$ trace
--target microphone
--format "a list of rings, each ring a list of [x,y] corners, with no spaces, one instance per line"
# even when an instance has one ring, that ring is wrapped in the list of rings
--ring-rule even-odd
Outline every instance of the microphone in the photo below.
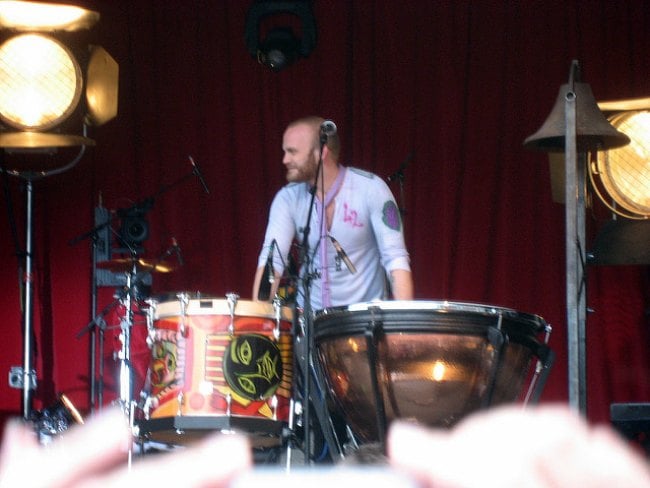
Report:
[[[188,156],[189,159],[193,167],[193,171],[192,172],[199,180],[202,186],[205,193],[209,195],[210,192],[206,183],[198,166],[193,159],[192,156]]]
[[[172,246],[173,250],[176,254],[178,263],[180,267],[184,266],[184,260],[182,254],[181,249],[175,237],[172,237],[171,242],[172,240]]]
[[[274,250],[277,244],[274,238],[271,243],[264,272],[260,284],[258,292],[258,300],[263,301],[267,301],[270,297],[271,286],[275,279],[275,273],[273,265]]]
[[[320,128],[320,141],[322,147],[327,143],[329,137],[335,135],[337,132],[337,128],[334,122],[330,120],[326,120],[321,123]]]
[[[404,172],[413,156],[413,152],[411,152],[406,158],[397,171],[387,177],[386,176],[386,181],[391,182],[397,180],[403,181],[404,177]]]
[[[337,127],[333,121],[331,120],[325,120],[325,121],[321,123],[320,130],[321,135],[330,136],[334,136],[337,132]]]
[[[329,237],[336,251],[337,255],[345,264],[349,271],[353,274],[357,272],[356,268],[347,255],[338,241],[333,237],[330,234]]]

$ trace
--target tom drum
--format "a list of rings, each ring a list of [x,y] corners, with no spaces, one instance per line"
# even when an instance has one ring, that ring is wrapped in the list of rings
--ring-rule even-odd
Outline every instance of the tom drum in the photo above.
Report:
[[[140,426],[141,433],[153,440],[170,443],[179,443],[209,430],[238,430],[256,437],[261,445],[265,443],[264,438],[276,439],[288,420],[293,378],[293,353],[291,309],[275,304],[239,300],[237,295],[231,293],[224,299],[206,297],[196,298],[180,292],[176,299],[162,302],[151,301],[148,344],[151,354],[148,376],[147,398],[144,410],[146,419]]]

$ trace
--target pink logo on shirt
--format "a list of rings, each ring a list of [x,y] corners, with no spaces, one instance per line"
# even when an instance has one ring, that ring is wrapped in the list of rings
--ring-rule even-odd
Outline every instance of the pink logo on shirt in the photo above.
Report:
[[[364,225],[359,219],[357,211],[353,210],[348,207],[347,203],[344,203],[344,222],[350,224],[354,227],[363,227]]]

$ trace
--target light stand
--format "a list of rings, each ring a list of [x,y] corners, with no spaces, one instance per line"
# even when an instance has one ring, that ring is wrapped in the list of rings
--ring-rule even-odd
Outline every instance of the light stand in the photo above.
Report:
[[[568,391],[570,404],[581,412],[586,412],[586,356],[585,352],[586,338],[586,286],[585,267],[586,259],[585,250],[586,246],[585,233],[585,171],[586,157],[582,152],[578,161],[576,126],[576,98],[573,80],[574,72],[572,68],[569,89],[565,97],[566,139],[565,152],[565,209],[566,289],[568,368]]]
[[[3,68],[0,104],[0,147],[50,152],[59,147],[81,146],[79,154],[69,165],[51,171],[10,173],[27,180],[26,240],[23,309],[24,360],[22,372],[10,373],[10,384],[15,387],[11,380],[17,376],[23,390],[23,416],[29,419],[31,406],[30,389],[36,389],[36,375],[33,369],[31,337],[33,332],[32,248],[33,234],[33,180],[62,172],[72,167],[81,159],[86,147],[95,143],[86,135],[87,125],[102,125],[117,116],[118,65],[101,46],[88,46],[81,56],[84,62],[80,63],[70,48],[56,38],[62,33],[74,32],[91,28],[99,19],[99,13],[78,7],[54,3],[13,1],[0,3],[0,29],[9,29],[12,35],[0,45],[0,58]]]
[[[553,110],[540,129],[525,140],[524,145],[529,148],[552,152],[565,152],[565,205],[566,289],[566,302],[569,405],[582,413],[586,413],[586,364],[585,339],[586,333],[585,218],[586,153],[590,150],[596,151],[621,146],[629,143],[629,138],[611,125],[599,109],[589,85],[579,82],[580,71],[578,62],[573,60],[570,71],[569,83],[562,86]]]
[[[37,375],[34,367],[32,338],[34,330],[33,325],[33,230],[33,184],[35,180],[62,173],[74,167],[80,160],[85,152],[86,146],[81,146],[77,156],[68,163],[60,168],[41,172],[8,170],[4,167],[0,169],[7,174],[18,177],[24,180],[26,185],[26,199],[24,269],[22,279],[24,283],[23,295],[21,299],[21,306],[23,313],[22,323],[23,341],[23,363],[22,368],[12,368],[12,375],[17,381],[11,386],[20,387],[22,391],[21,403],[23,419],[30,420],[32,412],[32,395],[31,390],[35,390],[37,385]]]
[[[23,348],[22,391],[22,405],[23,419],[28,420],[31,416],[31,389],[36,389],[36,373],[33,367],[32,349],[33,319],[33,300],[32,277],[33,247],[32,234],[33,224],[32,220],[33,214],[33,181],[31,177],[26,178],[26,208],[25,249],[25,266],[23,278],[24,283],[23,312]]]

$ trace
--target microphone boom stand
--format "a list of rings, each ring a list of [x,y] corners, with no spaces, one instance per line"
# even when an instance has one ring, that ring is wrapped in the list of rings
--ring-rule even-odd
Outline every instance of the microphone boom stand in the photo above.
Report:
[[[313,313],[311,302],[312,261],[309,251],[309,246],[310,224],[317,190],[318,178],[322,170],[322,150],[323,144],[321,141],[321,151],[317,168],[315,183],[312,190],[306,223],[303,229],[303,237],[299,254],[299,269],[304,267],[305,271],[303,274],[303,314],[305,326],[304,329],[305,340],[307,348],[306,355],[302,369],[303,379],[303,419],[305,459],[305,463],[308,465],[311,457],[311,444],[310,419],[311,415],[310,400],[310,367],[312,363],[313,349],[313,333],[312,329],[313,323],[312,317]]]
[[[99,332],[99,344],[97,345],[96,329],[97,325],[97,262],[96,241],[101,230],[111,225],[117,216],[122,216],[132,210],[139,209],[143,211],[149,211],[153,206],[155,199],[175,187],[194,177],[201,179],[200,174],[191,156],[189,158],[192,165],[192,170],[171,183],[162,187],[151,195],[127,208],[118,210],[115,214],[107,216],[105,220],[100,224],[70,240],[68,244],[72,246],[85,239],[92,238],[93,243],[92,256],[92,288],[91,309],[92,321],[78,334],[78,338],[86,332],[90,331],[90,370],[91,383],[90,388],[90,402],[91,408],[101,410],[103,401],[103,364],[100,357],[99,372],[97,374],[97,349],[103,350],[104,340],[102,326]],[[123,349],[122,354],[126,353]]]
[[[400,193],[400,201],[399,210],[403,219],[406,213],[405,202],[404,182],[405,180],[405,170],[409,164],[412,158],[414,153],[412,152],[407,155],[407,156],[403,163],[402,163],[397,171],[387,177],[386,179],[389,183],[395,180],[398,180]]]
[[[312,439],[311,427],[312,407],[310,400],[313,380],[319,386],[319,381],[313,360],[314,343],[313,324],[313,312],[311,302],[311,290],[312,280],[318,273],[312,270],[312,264],[309,246],[310,225],[318,184],[319,175],[323,181],[323,164],[322,155],[323,147],[327,140],[327,134],[321,134],[320,145],[320,153],[314,185],[312,189],[306,224],[303,228],[303,237],[299,252],[299,269],[305,269],[303,276],[303,310],[306,351],[302,372],[303,384],[303,411],[302,409],[304,436],[305,463],[309,464],[312,453],[311,445]],[[330,448],[338,450],[337,454],[341,454],[341,449],[331,425],[331,419],[329,425],[325,425],[325,410],[314,405],[314,410],[318,417],[324,438]],[[313,368],[314,375],[313,379],[311,373]]]

